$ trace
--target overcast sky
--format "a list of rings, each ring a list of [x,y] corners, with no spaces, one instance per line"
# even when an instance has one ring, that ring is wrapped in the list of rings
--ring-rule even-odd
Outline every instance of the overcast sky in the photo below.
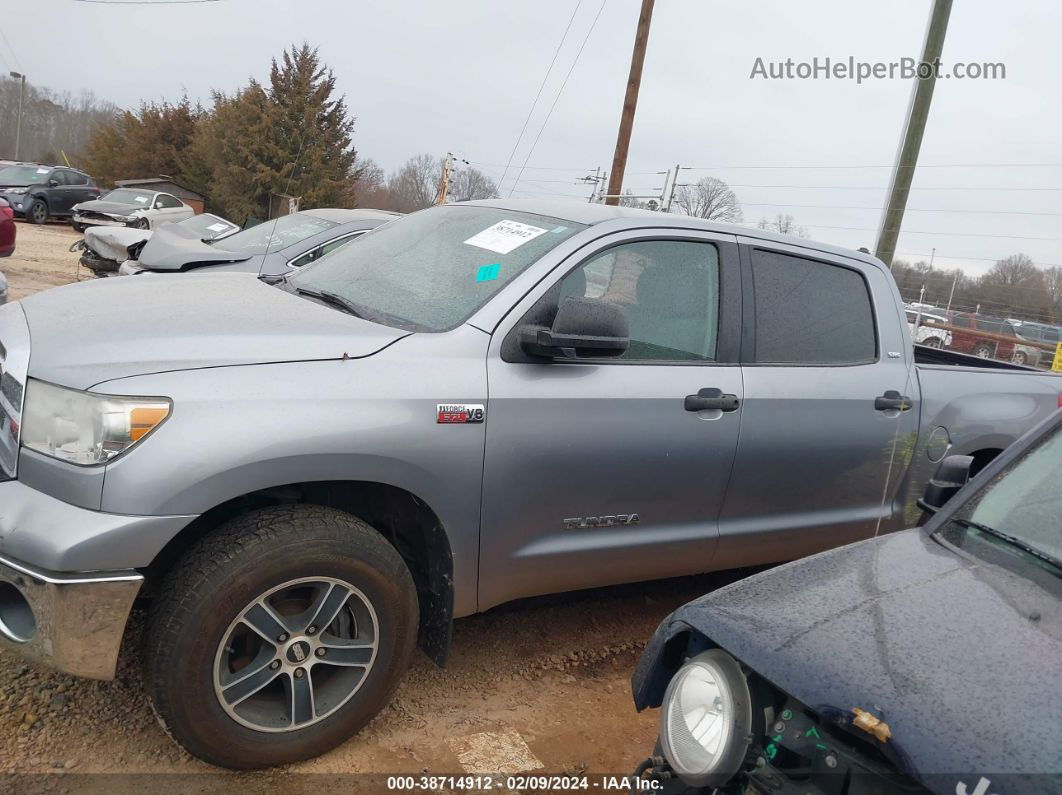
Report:
[[[196,4],[118,3],[36,0],[5,3],[0,23],[3,67],[23,69],[34,84],[77,93],[85,88],[124,107],[146,100],[207,99],[211,89],[233,90],[252,76],[267,78],[270,58],[293,42],[309,41],[333,69],[357,123],[354,141],[359,153],[392,170],[413,154],[455,152],[498,180],[574,8],[578,11],[514,162],[517,171],[574,61],[574,68],[513,195],[589,195],[574,178],[610,167],[639,4],[634,0],[501,0],[345,0],[221,0]],[[816,239],[871,249],[911,89],[910,80],[750,80],[756,57],[772,61],[824,58],[889,62],[920,53],[930,0],[884,2],[748,0],[657,0],[625,185],[637,193],[655,193],[664,183],[655,173],[682,163],[684,182],[710,175],[727,180],[738,195],[748,222],[780,212],[792,214]],[[1062,264],[1062,73],[1057,38],[1062,29],[1062,4],[1054,0],[956,0],[944,50],[944,62],[1004,62],[1006,80],[939,80],[897,256],[926,260],[935,246],[937,265],[981,272],[997,258],[1022,250],[1042,265]],[[512,175],[502,185],[503,196],[514,186]]]

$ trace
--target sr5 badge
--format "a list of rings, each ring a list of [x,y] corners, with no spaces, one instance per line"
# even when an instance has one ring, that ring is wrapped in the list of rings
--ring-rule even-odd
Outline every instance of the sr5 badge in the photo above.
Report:
[[[437,404],[437,424],[454,424],[481,423],[485,421],[485,407],[481,404]]]

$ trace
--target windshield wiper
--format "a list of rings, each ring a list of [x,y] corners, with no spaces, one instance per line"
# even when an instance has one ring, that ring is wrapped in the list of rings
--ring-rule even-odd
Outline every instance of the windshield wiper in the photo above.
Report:
[[[955,519],[956,523],[963,527],[972,528],[989,535],[993,536],[1021,549],[1027,553],[1051,564],[1057,568],[1062,569],[1062,561],[1019,538],[990,526],[974,521],[963,519]]]
[[[319,300],[325,303],[340,309],[356,317],[364,319],[366,317],[357,305],[340,295],[329,291],[318,291],[295,287],[295,293]]]

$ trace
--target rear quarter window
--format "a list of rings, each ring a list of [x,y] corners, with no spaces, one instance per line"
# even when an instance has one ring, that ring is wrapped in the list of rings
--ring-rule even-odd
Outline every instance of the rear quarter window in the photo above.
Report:
[[[874,315],[867,285],[862,274],[853,269],[793,255],[753,248],[751,260],[754,294],[755,320],[755,361],[759,363],[820,365],[848,365],[874,362],[878,356]]]

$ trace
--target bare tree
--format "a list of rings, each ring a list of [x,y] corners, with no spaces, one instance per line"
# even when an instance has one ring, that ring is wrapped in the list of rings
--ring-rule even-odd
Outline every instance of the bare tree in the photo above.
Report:
[[[449,186],[447,200],[456,202],[495,198],[499,196],[497,185],[492,179],[477,169],[470,167],[457,169],[452,175]]]
[[[777,232],[788,235],[804,238],[809,236],[807,230],[803,227],[799,226],[791,215],[787,214],[778,213],[774,219],[763,218],[757,223],[758,228]]]
[[[390,196],[391,208],[400,212],[410,212],[428,207],[436,203],[438,195],[438,189],[442,165],[440,159],[428,154],[421,154],[410,158],[388,181],[387,189]]]
[[[684,214],[709,220],[728,222],[739,222],[743,220],[743,214],[737,197],[731,188],[723,181],[713,177],[705,177],[694,184],[679,187],[675,193],[674,204]]]
[[[387,179],[383,168],[372,159],[359,159],[355,163],[352,175],[354,183],[355,206],[363,208],[386,209],[390,206],[390,197],[387,187]]]

